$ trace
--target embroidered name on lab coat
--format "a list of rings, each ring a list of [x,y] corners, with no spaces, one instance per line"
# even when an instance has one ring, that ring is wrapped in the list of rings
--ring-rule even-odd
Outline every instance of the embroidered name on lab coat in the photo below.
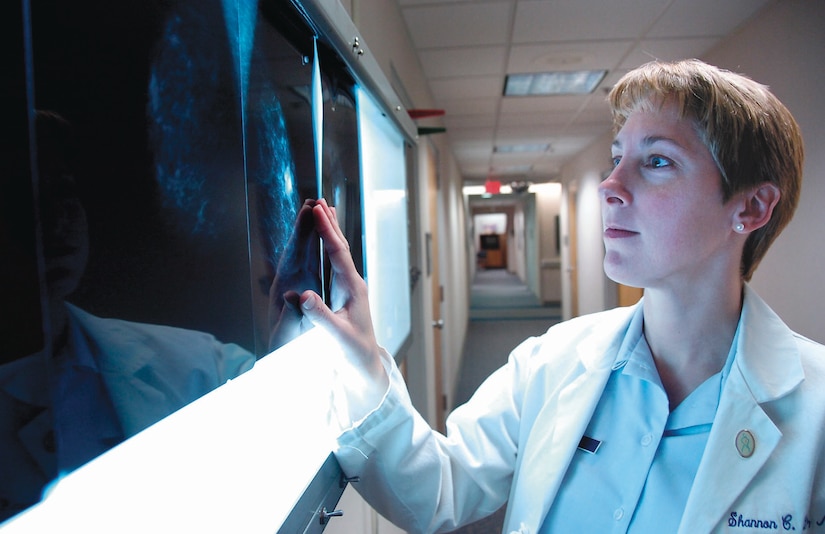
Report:
[[[785,531],[808,530],[816,528],[825,526],[825,516],[817,520],[813,521],[807,516],[801,521],[795,520],[792,514],[783,515],[779,520],[751,517],[741,514],[736,511],[732,511],[728,519],[728,526],[732,528],[741,528]]]

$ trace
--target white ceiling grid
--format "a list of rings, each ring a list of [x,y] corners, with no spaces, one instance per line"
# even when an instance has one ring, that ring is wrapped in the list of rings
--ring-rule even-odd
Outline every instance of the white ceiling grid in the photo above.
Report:
[[[448,0],[399,0],[399,5],[437,105],[445,110],[444,123],[450,145],[466,182],[482,182],[487,178],[541,182],[553,180],[566,161],[610,128],[610,116],[604,100],[606,90],[628,70],[654,58],[668,60],[702,56],[772,0],[496,0],[482,1]],[[595,92],[585,96],[502,97],[506,74],[603,68],[609,72]],[[494,153],[495,145],[551,143],[549,151],[512,154]]]

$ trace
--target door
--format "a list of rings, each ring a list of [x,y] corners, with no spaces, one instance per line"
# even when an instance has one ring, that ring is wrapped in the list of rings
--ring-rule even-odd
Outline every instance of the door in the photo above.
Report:
[[[618,306],[628,306],[634,304],[639,301],[643,294],[643,290],[640,288],[631,287],[620,284],[617,284],[618,296]]]
[[[432,309],[434,389],[436,412],[436,429],[445,432],[445,401],[443,379],[442,349],[443,345],[442,332],[444,321],[442,313],[443,291],[439,274],[439,219],[438,214],[440,181],[439,176],[437,151],[430,143],[425,144],[427,150],[426,165],[425,171],[427,176],[428,220],[427,247],[427,274],[430,279],[432,300],[431,305]]]
[[[570,291],[570,308],[571,318],[579,316],[578,295],[577,256],[577,188],[575,182],[569,186],[567,198],[568,221],[568,241],[569,263],[567,269]]]

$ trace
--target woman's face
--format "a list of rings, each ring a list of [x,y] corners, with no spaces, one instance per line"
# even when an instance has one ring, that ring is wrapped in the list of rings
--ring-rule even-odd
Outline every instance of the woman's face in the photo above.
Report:
[[[680,118],[677,106],[667,101],[659,110],[633,112],[616,136],[612,149],[614,168],[609,176],[600,186],[605,249],[604,269],[609,278],[626,285],[648,288],[681,286],[689,289],[715,275],[728,276],[731,269],[739,269],[740,254],[733,240],[736,209],[732,200],[724,204],[720,173],[708,149],[701,140],[692,120]]]

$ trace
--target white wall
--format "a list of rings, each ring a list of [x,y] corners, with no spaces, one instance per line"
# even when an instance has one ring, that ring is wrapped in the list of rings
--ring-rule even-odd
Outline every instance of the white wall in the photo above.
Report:
[[[480,244],[480,235],[490,233],[501,234],[508,231],[507,216],[503,213],[486,213],[476,214],[473,216],[474,222],[474,239],[477,246]]]
[[[525,211],[523,202],[514,206],[513,221],[512,227],[507,230],[507,270],[517,276],[523,281],[527,281],[525,249],[525,233],[526,229],[525,220]]]
[[[612,133],[609,131],[562,168],[561,179],[568,194],[571,187],[576,189],[576,197],[577,261],[575,266],[570,264],[570,242],[563,239],[562,270],[575,268],[577,272],[578,311],[580,315],[603,310],[610,306],[610,302],[606,295],[615,290],[615,284],[604,275],[603,266],[604,251],[602,237],[602,228],[598,190],[603,175],[609,168]],[[570,318],[570,307],[566,305],[564,309],[564,318]],[[563,226],[563,235],[568,236],[569,223]],[[569,285],[570,281],[567,277],[562,277],[563,286]],[[571,294],[571,288],[564,287],[565,296]]]
[[[432,393],[435,389],[436,372],[434,358],[428,356],[431,352],[434,341],[434,334],[431,325],[433,320],[432,307],[433,294],[432,285],[426,271],[426,250],[427,244],[426,231],[418,231],[416,242],[412,245],[417,248],[416,254],[418,267],[421,271],[421,276],[417,284],[415,297],[420,299],[417,303],[418,320],[413,321],[415,326],[412,342],[406,354],[407,381],[410,386],[410,395],[414,405],[427,421],[436,421],[438,405]],[[410,178],[416,180],[418,192],[415,199],[416,219],[419,223],[427,221],[429,216],[429,205],[427,195],[421,194],[421,188],[426,186],[427,180],[423,175],[428,167],[428,159],[432,147],[427,143],[423,143],[417,153],[417,164],[418,176]]]
[[[453,406],[452,395],[458,383],[458,375],[469,316],[470,281],[468,278],[469,262],[475,260],[468,252],[468,232],[464,207],[461,177],[457,167],[451,159],[442,162],[442,180],[441,193],[445,210],[441,238],[444,245],[441,256],[441,280],[445,290],[445,301],[444,306],[445,320],[443,357],[445,386],[444,391],[447,396],[447,406]]]
[[[547,183],[531,186],[530,191],[535,193],[536,207],[537,227],[540,231],[538,238],[541,287],[541,300],[545,303],[557,303],[562,301],[561,255],[556,249],[555,217],[560,213],[560,207],[562,196],[562,188],[560,183]]]

